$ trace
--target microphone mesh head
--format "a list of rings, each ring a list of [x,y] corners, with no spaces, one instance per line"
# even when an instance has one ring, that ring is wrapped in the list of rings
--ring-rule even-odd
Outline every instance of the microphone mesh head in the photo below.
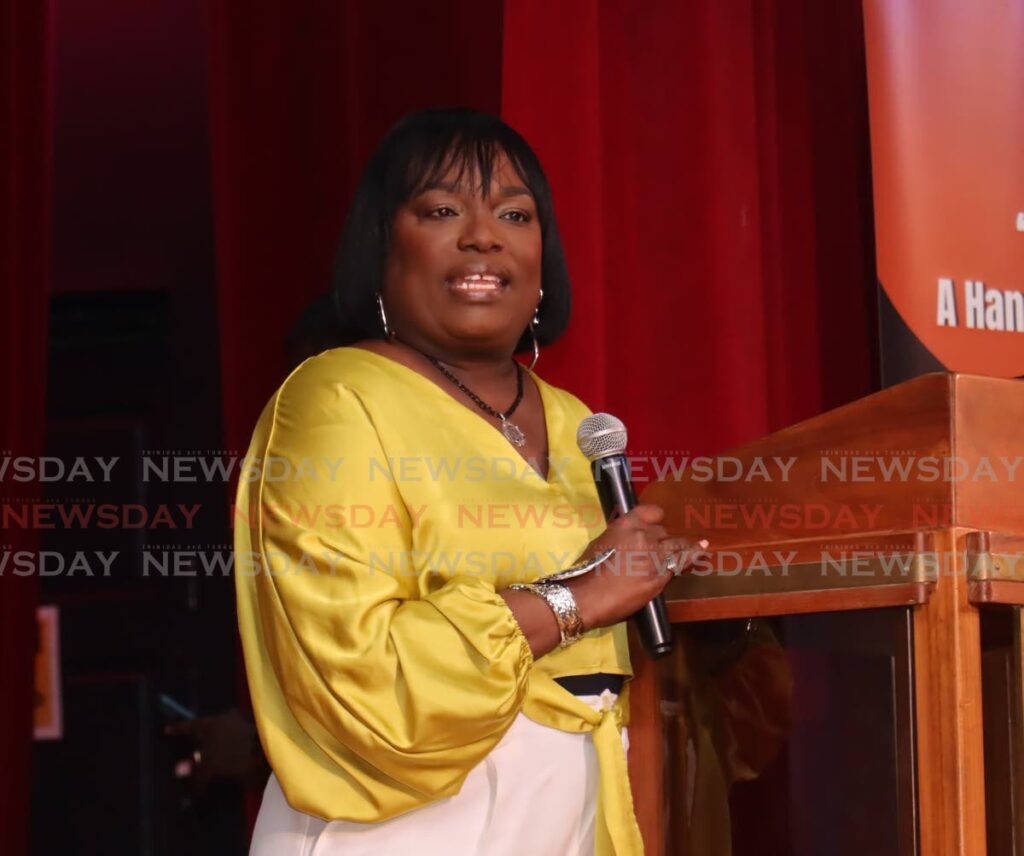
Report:
[[[621,420],[607,413],[599,413],[587,417],[582,420],[577,432],[577,443],[583,454],[591,461],[605,457],[624,453],[627,443],[627,431]]]

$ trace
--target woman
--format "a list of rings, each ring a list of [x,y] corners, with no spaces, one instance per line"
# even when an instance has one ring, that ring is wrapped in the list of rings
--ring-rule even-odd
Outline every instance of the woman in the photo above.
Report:
[[[623,621],[663,589],[671,573],[696,558],[686,543],[666,537],[660,508],[644,505],[605,528],[587,462],[575,446],[575,430],[589,411],[573,395],[548,385],[512,357],[557,339],[569,321],[569,285],[547,183],[533,152],[514,131],[494,117],[467,110],[430,110],[406,117],[389,132],[363,174],[342,239],[334,298],[349,346],[308,359],[291,374],[261,416],[249,453],[256,476],[240,483],[238,507],[248,511],[250,525],[237,527],[239,621],[257,724],[272,769],[251,847],[254,854],[537,854],[640,854],[642,846],[630,804],[619,692],[630,671]],[[616,549],[597,570],[552,586],[512,588],[604,555]]]

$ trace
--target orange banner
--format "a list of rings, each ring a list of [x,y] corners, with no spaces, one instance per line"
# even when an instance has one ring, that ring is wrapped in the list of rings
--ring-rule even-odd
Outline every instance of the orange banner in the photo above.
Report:
[[[949,370],[1008,377],[1024,375],[1024,0],[899,0],[864,0],[878,273],[880,283],[899,315],[924,346]]]

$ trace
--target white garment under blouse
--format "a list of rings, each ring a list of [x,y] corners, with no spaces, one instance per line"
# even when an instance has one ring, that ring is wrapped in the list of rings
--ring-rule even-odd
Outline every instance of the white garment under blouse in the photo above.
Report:
[[[251,845],[250,856],[593,856],[599,770],[591,734],[566,732],[536,723],[520,713],[496,747],[471,771],[458,794],[380,823],[366,824],[337,820],[329,823],[288,806],[276,776],[271,775],[264,794]],[[600,696],[580,696],[580,700],[601,711],[614,703],[616,696],[607,690]],[[626,730],[622,730],[623,743],[628,746]]]

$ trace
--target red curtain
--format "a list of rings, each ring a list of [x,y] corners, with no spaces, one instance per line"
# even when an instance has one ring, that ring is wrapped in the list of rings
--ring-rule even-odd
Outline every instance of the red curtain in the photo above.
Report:
[[[340,224],[355,178],[379,134],[406,110],[441,103],[463,103],[500,112],[536,147],[552,181],[574,284],[574,317],[568,336],[542,356],[542,375],[625,419],[634,451],[718,451],[869,392],[872,378],[872,263],[869,164],[862,25],[859,0],[823,4],[810,0],[651,0],[647,3],[525,0],[484,4],[455,0],[431,5],[431,15],[402,20],[393,4],[311,4],[300,14],[281,3],[230,4],[220,0],[213,15],[213,110],[217,236],[227,438],[230,446],[243,447],[260,408],[280,378],[283,334],[302,306],[325,288]]]
[[[534,144],[551,178],[575,287],[573,326],[537,367],[592,405],[620,415],[630,430],[632,451],[714,453],[870,392],[872,363],[870,294],[873,286],[865,77],[859,1],[820,4],[814,0],[650,0],[641,6],[622,0],[553,4],[538,0],[514,0],[505,4],[502,115]]]
[[[226,448],[244,450],[259,412],[282,378],[284,339],[289,328],[306,304],[327,290],[338,235],[358,176],[373,147],[390,125],[408,111],[430,105],[464,104],[496,113],[500,106],[501,4],[471,0],[437,0],[426,7],[357,1],[290,4],[269,0],[240,3],[216,0],[211,3],[211,111],[216,239]]]
[[[0,134],[0,389],[0,455],[41,455],[44,420],[49,251],[50,149],[51,129],[49,5],[37,0],[4,0],[0,5],[0,112],[3,130]],[[27,851],[32,708],[32,664],[35,634],[35,579],[2,573],[0,577],[0,833],[0,854],[19,854]],[[30,534],[18,529],[3,532],[0,549],[8,551],[34,548]],[[6,502],[31,492],[31,486],[0,481],[0,501]]]

